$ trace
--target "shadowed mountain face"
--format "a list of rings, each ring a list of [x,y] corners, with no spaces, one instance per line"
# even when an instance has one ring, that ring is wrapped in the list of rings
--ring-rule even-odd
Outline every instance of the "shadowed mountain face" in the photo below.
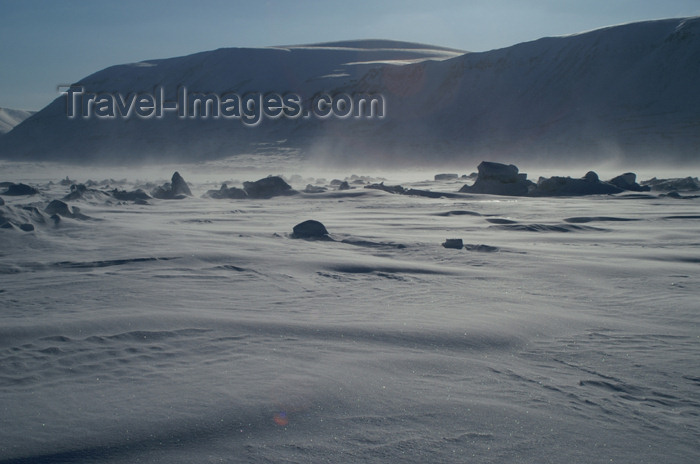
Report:
[[[12,159],[68,160],[89,163],[118,163],[142,161],[200,161],[256,151],[297,151],[307,156],[348,163],[368,161],[379,163],[492,159],[514,161],[544,161],[599,160],[619,157],[626,161],[695,162],[700,141],[700,17],[632,23],[564,37],[546,38],[480,54],[410,43],[374,40],[252,49],[221,49],[188,56],[109,67],[79,81],[83,93],[72,100],[77,117],[68,118],[69,98],[65,94],[13,130],[0,140],[0,157]],[[126,111],[142,95],[152,95],[171,104],[185,100],[183,89],[190,96],[198,92],[220,99],[211,104],[222,112],[216,117],[180,117],[177,110],[165,110],[161,117],[145,103],[146,118]],[[323,118],[313,114],[319,96],[382,96],[375,118],[337,117],[343,108]],[[103,99],[102,106],[94,105],[92,116],[86,118],[80,101],[90,95]],[[272,112],[264,114],[260,97],[273,94],[283,98],[272,102]],[[252,96],[259,114],[246,119],[244,112]],[[233,95],[241,100],[227,107],[223,102]]]

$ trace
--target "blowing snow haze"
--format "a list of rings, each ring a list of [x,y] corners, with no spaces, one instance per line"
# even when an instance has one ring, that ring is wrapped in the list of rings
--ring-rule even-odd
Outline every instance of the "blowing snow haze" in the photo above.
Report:
[[[0,157],[15,160],[44,160],[115,164],[138,162],[202,161],[255,152],[294,152],[347,162],[477,161],[487,159],[510,161],[549,160],[564,163],[579,159],[600,160],[615,157],[621,161],[696,162],[700,138],[700,17],[631,23],[568,36],[545,38],[494,51],[471,53],[414,43],[372,40],[261,48],[226,48],[180,57],[112,66],[61,89],[67,92],[0,138]],[[207,96],[198,109],[183,109],[182,102],[196,94]],[[262,98],[273,94],[270,112],[264,113]],[[369,97],[365,103],[351,100],[357,96]],[[68,114],[72,102],[73,118]]]

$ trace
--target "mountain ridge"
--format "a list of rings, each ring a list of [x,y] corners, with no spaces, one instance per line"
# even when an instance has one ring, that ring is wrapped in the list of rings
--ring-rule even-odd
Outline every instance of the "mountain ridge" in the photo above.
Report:
[[[377,39],[263,48],[224,48],[190,55],[112,66],[81,79],[80,83],[93,92],[141,92],[162,86],[171,99],[179,87],[220,94],[260,92],[296,93],[307,103],[320,92],[331,94],[380,94],[386,98],[386,117],[373,119],[307,118],[266,120],[254,128],[229,120],[134,119],[110,121],[64,117],[65,97],[60,97],[0,140],[0,156],[11,159],[63,159],[86,162],[199,161],[255,151],[268,142],[285,140],[283,149],[294,149],[307,156],[345,162],[372,160],[385,163],[489,159],[522,161],[534,158],[565,162],[573,158],[651,160],[662,156],[673,162],[697,162],[700,143],[700,66],[700,17],[628,23],[565,36],[547,37],[495,50],[469,53],[433,46]]]

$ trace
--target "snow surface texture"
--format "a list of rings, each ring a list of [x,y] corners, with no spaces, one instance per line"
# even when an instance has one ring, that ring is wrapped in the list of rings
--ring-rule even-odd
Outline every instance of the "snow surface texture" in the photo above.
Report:
[[[3,175],[38,188],[39,194],[4,198],[4,209],[44,211],[50,202],[71,195],[77,199],[54,204],[50,211],[85,215],[39,225],[32,232],[0,228],[0,463],[59,462],[84,463],[284,462],[673,463],[697,463],[700,457],[699,311],[698,198],[674,198],[654,192],[568,198],[511,197],[464,193],[452,198],[430,198],[362,188],[370,183],[403,184],[409,189],[457,192],[464,179],[422,180],[396,173],[385,179],[335,173],[323,179],[300,176],[263,158],[178,168],[192,192],[177,199],[120,201],[100,191],[148,192],[167,182],[172,171],[128,173],[128,179],[87,182],[94,176],[71,166],[2,164]],[[237,187],[268,174],[283,174],[297,194],[264,199],[214,199],[202,196],[224,183]],[[293,239],[293,227],[310,218],[326,226],[330,240]],[[76,196],[65,173],[87,186]],[[324,193],[301,193],[308,184],[326,187]],[[462,248],[444,248],[447,239],[463,239]],[[337,190],[343,179],[351,188]]]
[[[360,161],[386,165],[415,161],[488,160],[510,162],[537,159],[541,161],[601,160],[619,157],[626,161],[697,161],[700,132],[698,125],[700,102],[700,18],[682,18],[626,24],[563,37],[551,37],[482,53],[465,53],[422,45],[388,41],[364,41],[254,49],[226,48],[187,56],[109,67],[79,81],[88,91],[113,93],[150,92],[159,85],[165,88],[171,100],[180,85],[192,91],[221,94],[226,92],[297,93],[309,102],[316,93],[377,93],[385,96],[385,119],[289,119],[265,120],[255,128],[245,127],[239,120],[180,120],[175,116],[164,119],[89,120],[66,118],[66,96],[60,96],[35,117],[18,126],[0,142],[0,157],[15,159],[75,160],[116,164],[126,161],[199,160],[224,158],[234,154],[282,150],[301,151],[308,156],[351,164]]]
[[[0,136],[8,132],[20,123],[36,112],[33,111],[21,110],[4,108],[0,108]]]

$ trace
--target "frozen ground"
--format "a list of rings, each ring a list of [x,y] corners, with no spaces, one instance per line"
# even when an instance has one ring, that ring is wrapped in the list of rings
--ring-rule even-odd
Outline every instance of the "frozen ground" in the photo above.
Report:
[[[694,463],[700,461],[700,280],[700,199],[662,198],[655,194],[556,198],[520,198],[473,195],[441,200],[362,189],[256,200],[217,200],[200,198],[206,190],[271,174],[294,174],[265,165],[259,173],[221,164],[215,169],[179,167],[195,196],[181,200],[150,200],[146,206],[100,198],[68,202],[93,220],[63,219],[58,227],[42,226],[31,232],[0,229],[0,463],[250,462],[255,463],[363,462],[588,463]],[[88,175],[69,168],[2,166],[2,180],[39,185],[41,195],[4,198],[7,206],[40,205],[69,192],[59,181],[66,175],[85,183]],[[290,238],[292,226],[306,219],[322,220],[336,241],[309,241]],[[456,192],[464,181],[416,182],[436,173],[389,177],[385,183]],[[127,181],[109,186],[128,189],[169,179],[173,171],[165,167],[157,173],[123,170]],[[466,250],[442,248],[446,238],[463,238]],[[292,187],[302,190],[309,180],[299,177]]]

